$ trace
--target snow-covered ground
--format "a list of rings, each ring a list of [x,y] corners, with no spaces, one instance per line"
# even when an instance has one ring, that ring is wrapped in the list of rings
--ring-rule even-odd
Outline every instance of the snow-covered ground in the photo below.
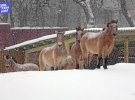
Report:
[[[17,72],[0,74],[0,100],[135,100],[135,64],[129,64],[122,63],[114,65],[108,66],[108,70],[104,70],[103,68],[94,70],[69,70],[53,71],[49,71],[23,72]]]

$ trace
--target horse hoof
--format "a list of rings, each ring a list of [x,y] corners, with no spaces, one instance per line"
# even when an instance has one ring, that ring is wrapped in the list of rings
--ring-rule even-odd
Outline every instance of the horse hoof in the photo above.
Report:
[[[109,69],[105,66],[103,66],[104,69]]]
[[[100,69],[100,66],[96,65],[98,66],[95,68]]]
[[[95,69],[95,67],[91,67],[88,69],[93,70]]]
[[[107,67],[103,69],[109,69]]]

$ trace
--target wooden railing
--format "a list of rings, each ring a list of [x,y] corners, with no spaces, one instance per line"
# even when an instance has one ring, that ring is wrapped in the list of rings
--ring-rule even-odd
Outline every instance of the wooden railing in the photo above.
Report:
[[[23,48],[25,51],[25,62],[29,62],[29,57],[30,53],[36,52],[40,52],[41,50],[42,49],[53,44],[55,40],[56,36],[56,34],[52,34],[54,35],[49,35],[45,36],[35,39],[27,41],[24,42],[19,44],[8,47],[5,48],[5,50],[13,49],[18,48]],[[125,28],[118,28],[118,30],[116,40],[116,44],[122,44],[123,42],[124,46],[124,61],[128,63],[129,62],[128,57],[129,59],[128,55],[129,57],[129,51],[128,46],[129,48],[129,42],[131,41],[135,41],[135,27],[125,27],[127,28],[123,27]],[[66,31],[65,33],[66,41],[65,41],[67,49],[69,48],[69,44],[73,43],[75,41],[73,37],[73,35],[75,32],[75,30],[70,30],[72,31]],[[87,28],[89,29],[84,29],[90,32],[98,32],[102,30],[102,28]]]

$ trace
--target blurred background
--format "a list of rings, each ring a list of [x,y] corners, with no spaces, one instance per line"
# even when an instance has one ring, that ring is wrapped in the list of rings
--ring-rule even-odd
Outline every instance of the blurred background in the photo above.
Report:
[[[9,14],[5,15],[0,15],[0,23],[10,23],[12,28],[13,27],[68,27],[69,29],[73,29],[78,26],[80,25],[83,27],[104,27],[105,24],[109,21],[113,19],[118,19],[119,21],[119,26],[122,27],[129,26],[133,27],[134,26],[135,14],[135,0],[0,0],[0,3],[4,1],[8,2],[8,1],[12,3],[12,7],[11,8],[12,10]]]

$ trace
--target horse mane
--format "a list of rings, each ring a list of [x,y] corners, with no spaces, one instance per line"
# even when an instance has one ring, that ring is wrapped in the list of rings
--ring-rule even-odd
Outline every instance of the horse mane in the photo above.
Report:
[[[10,59],[11,58],[16,64],[17,62],[17,61],[14,56],[13,58],[12,56],[10,57],[9,55],[4,56],[7,58],[5,59]]]
[[[107,26],[108,28],[110,24],[114,23],[118,23],[118,20],[111,20],[108,24],[107,22]]]
[[[76,29],[76,31],[80,31],[79,30],[83,31],[84,29],[85,28],[81,28],[79,25]]]
[[[103,32],[105,30],[105,26],[102,30]]]

